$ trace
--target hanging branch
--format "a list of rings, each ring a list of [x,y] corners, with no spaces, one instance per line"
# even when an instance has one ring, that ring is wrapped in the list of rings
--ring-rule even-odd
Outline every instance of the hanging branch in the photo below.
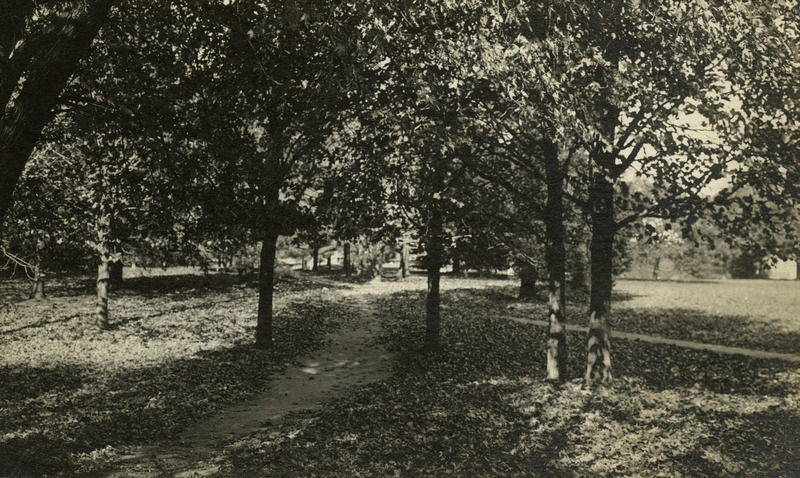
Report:
[[[13,270],[12,274],[15,273],[18,267],[22,268],[25,272],[27,277],[31,280],[35,280],[37,267],[18,256],[8,251],[4,245],[0,245],[0,251],[6,260],[4,265],[0,267],[0,269],[7,269],[13,266]]]

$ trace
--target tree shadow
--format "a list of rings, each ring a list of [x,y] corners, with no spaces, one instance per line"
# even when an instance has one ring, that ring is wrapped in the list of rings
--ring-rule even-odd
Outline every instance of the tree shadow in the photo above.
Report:
[[[740,458],[748,457],[751,462],[759,463],[764,470],[769,470],[769,476],[792,476],[797,474],[800,469],[800,417],[795,413],[789,413],[784,410],[741,413],[735,417],[743,421],[742,428],[753,432],[758,438],[754,440],[744,440],[740,433],[729,429],[727,433],[717,435],[720,449],[725,450],[727,454]],[[719,416],[720,420],[725,420],[728,416]]]
[[[43,367],[33,367],[25,365],[2,365],[0,369],[0,382],[2,386],[0,390],[0,402],[6,402],[26,400],[35,398],[43,394],[59,391],[77,390],[84,384],[87,372],[85,368],[72,365],[59,365]]]
[[[0,437],[0,476],[38,476],[54,473],[70,474],[78,471],[74,456],[110,446],[114,447],[143,445],[175,437],[185,426],[212,414],[217,407],[243,398],[264,387],[276,370],[290,358],[288,347],[269,354],[255,351],[249,343],[201,352],[189,358],[170,361],[160,365],[131,369],[108,377],[100,383],[92,382],[90,390],[85,388],[79,374],[48,373],[24,371],[15,372],[9,385],[20,391],[5,392],[6,409],[15,414],[4,419],[6,431],[21,430],[18,434]],[[28,400],[44,394],[48,395],[47,404]],[[45,409],[49,418],[39,415]]]
[[[328,314],[330,304],[303,304],[297,311],[291,307],[277,313],[274,325],[275,347],[270,354],[254,349],[250,341],[240,341],[151,365],[118,369],[102,367],[91,370],[67,365],[41,368],[10,366],[0,368],[0,410],[0,444],[0,476],[12,475],[33,476],[56,473],[71,474],[80,472],[82,465],[74,459],[77,455],[104,448],[147,444],[173,438],[187,426],[212,414],[221,406],[241,400],[265,388],[275,373],[296,358],[324,345],[327,333],[346,319],[342,313]]]
[[[687,308],[638,308],[634,309],[623,307],[612,310],[613,329],[623,331],[628,331],[657,336],[683,340],[759,350],[800,354],[800,330],[786,330],[779,323],[756,320],[742,315],[720,315]]]
[[[172,293],[192,291],[199,294],[206,292],[223,292],[228,291],[237,286],[248,286],[253,281],[235,274],[222,273],[206,274],[189,274],[154,276],[147,276],[128,278],[123,281],[115,292],[124,295],[135,294],[150,297],[168,292]]]
[[[747,395],[767,395],[784,396],[796,392],[791,384],[775,379],[776,374],[797,369],[797,364],[780,360],[764,359],[683,348],[671,345],[655,344],[631,340],[616,339],[612,343],[614,366],[617,376],[625,376],[639,378],[649,387],[658,391],[700,387],[713,393]]]
[[[57,434],[53,435],[44,427],[30,425],[40,419],[41,414],[45,413],[57,418],[57,409],[64,405],[53,398],[57,396],[66,397],[74,395],[85,383],[87,371],[81,367],[72,366],[32,367],[23,365],[0,366],[0,426],[0,476],[36,476],[60,472],[68,468],[71,462],[71,454],[75,449],[74,440]]]
[[[519,298],[519,286],[517,285],[499,283],[495,286],[485,287],[471,287],[467,285],[442,292],[445,293],[455,291],[471,294],[473,297],[488,300],[506,306],[513,304],[527,303],[534,304],[548,304],[549,298],[546,284],[538,284],[535,296],[524,299]],[[568,306],[574,311],[588,309],[589,301],[589,293],[586,289],[568,286],[565,293]],[[623,303],[638,297],[638,295],[620,291],[612,291],[612,303]]]
[[[625,281],[636,282],[670,283],[700,284],[705,284],[726,282],[728,280],[720,279],[657,279],[639,278],[635,278],[621,277],[620,279]]]
[[[726,427],[723,431],[714,434],[713,440],[683,454],[675,459],[679,463],[702,476],[768,476],[781,477],[796,476],[798,469],[798,458],[800,454],[800,417],[785,410],[774,410],[753,412],[746,410],[741,411],[709,412],[706,421],[713,423],[735,422],[738,427]],[[706,448],[717,451],[716,457],[710,460]]]
[[[66,323],[82,316],[79,314],[72,314],[56,319],[52,320],[48,320],[44,319],[34,323],[18,327],[13,329],[9,329],[0,331],[0,335],[7,335],[29,329],[44,327],[48,325],[56,324],[61,323]]]
[[[59,437],[51,437],[40,431],[38,431],[22,436],[16,436],[0,441],[0,476],[43,476],[60,473],[72,468],[72,453],[74,449],[74,445],[70,440]]]

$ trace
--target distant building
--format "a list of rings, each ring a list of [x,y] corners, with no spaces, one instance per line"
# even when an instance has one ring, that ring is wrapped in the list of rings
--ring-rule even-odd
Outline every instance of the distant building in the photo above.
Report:
[[[768,279],[781,280],[797,280],[798,266],[796,261],[779,261],[773,266],[765,268],[764,274]]]

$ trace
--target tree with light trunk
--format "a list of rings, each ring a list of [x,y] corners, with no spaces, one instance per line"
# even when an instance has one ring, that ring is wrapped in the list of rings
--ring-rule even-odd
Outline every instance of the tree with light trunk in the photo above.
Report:
[[[160,13],[170,11],[169,7],[125,5],[125,14],[107,20],[103,31],[97,36],[84,66],[77,71],[59,97],[63,110],[45,129],[26,177],[29,181],[22,186],[57,190],[58,195],[48,195],[35,203],[40,209],[27,208],[28,222],[33,225],[49,215],[58,218],[48,224],[48,235],[57,239],[61,248],[67,247],[93,257],[91,261],[97,264],[97,298],[96,321],[104,329],[110,325],[108,309],[109,287],[120,285],[122,247],[134,243],[152,246],[157,242],[163,243],[165,224],[179,224],[176,204],[170,201],[168,187],[154,151],[163,147],[163,135],[167,135],[164,106],[175,104],[161,100],[160,105],[142,100],[166,93],[164,84],[174,85],[174,75],[154,75],[144,64],[163,74],[174,62],[174,54],[167,57],[154,51],[154,47],[163,48],[156,36],[168,36],[169,29]],[[33,191],[18,191],[17,200],[21,201]]]
[[[140,194],[152,178],[147,177],[142,160],[131,150],[99,128],[93,129],[93,138],[89,141],[82,140],[74,123],[70,129],[63,121],[60,126],[72,132],[57,139],[52,136],[42,149],[37,151],[17,191],[16,204],[9,217],[20,225],[33,226],[40,239],[42,252],[47,252],[55,258],[60,254],[78,254],[71,258],[72,262],[88,257],[90,262],[97,265],[97,293],[96,324],[102,328],[109,328],[109,290],[113,278],[112,263],[121,263],[123,247],[137,241],[143,230],[133,226],[146,224],[148,212],[154,205],[146,203],[147,194]],[[49,194],[26,201],[26,197],[45,186],[59,190],[55,197]]]
[[[716,32],[742,29],[738,26],[761,22],[760,17],[775,17],[776,12],[743,5],[686,5],[679,2],[614,1],[594,3],[552,1],[534,4],[509,4],[497,7],[481,25],[483,33],[461,44],[476,60],[461,75],[466,95],[477,107],[473,128],[496,132],[496,141],[480,144],[482,174],[520,194],[518,186],[485,161],[492,157],[537,180],[548,193],[546,198],[530,198],[531,211],[552,227],[552,238],[564,235],[554,212],[565,199],[584,210],[591,222],[591,264],[590,327],[585,381],[606,382],[612,378],[608,334],[617,232],[643,217],[679,218],[708,205],[707,187],[735,172],[737,166],[746,162],[742,146],[748,142],[744,129],[745,117],[737,104],[748,86],[734,66],[752,58],[755,48],[745,45],[745,39],[723,37]],[[638,175],[654,184],[652,197],[635,194],[627,184]],[[561,278],[562,256],[552,245],[549,264],[553,274]],[[551,303],[558,304],[558,287],[552,287]],[[762,51],[761,66],[770,58]]]
[[[579,118],[591,133],[586,142],[591,168],[590,199],[592,228],[591,262],[592,266],[589,346],[586,376],[587,382],[606,382],[611,379],[611,360],[608,336],[608,320],[613,282],[614,238],[618,231],[643,217],[682,218],[708,207],[710,197],[708,187],[736,173],[746,160],[746,146],[752,140],[745,127],[747,111],[736,106],[749,93],[735,66],[752,56],[752,51],[741,38],[721,36],[716,32],[740,30],[742,25],[761,21],[759,17],[773,15],[756,7],[739,4],[708,6],[666,2],[662,4],[612,2],[600,8],[594,7],[585,14],[585,30],[593,33],[578,40],[579,44],[601,58],[598,64],[597,90],[592,103],[592,114]],[[627,185],[634,176],[641,176],[653,184],[653,197],[634,196]],[[765,67],[772,60],[766,55],[756,59]]]

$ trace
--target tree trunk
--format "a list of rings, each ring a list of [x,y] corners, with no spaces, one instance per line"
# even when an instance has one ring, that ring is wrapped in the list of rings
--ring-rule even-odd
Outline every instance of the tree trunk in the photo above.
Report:
[[[343,269],[345,274],[349,276],[352,272],[351,257],[351,244],[348,242],[343,244]]]
[[[277,247],[278,234],[269,235],[263,240],[260,255],[258,286],[259,296],[255,348],[270,351],[273,345],[272,340],[273,296],[274,278],[274,269]]]
[[[40,266],[36,266],[34,273],[34,281],[31,293],[30,298],[37,301],[41,301],[46,298],[45,291],[45,274],[41,270]]]
[[[579,244],[576,248],[573,253],[574,258],[573,262],[568,261],[568,268],[572,274],[570,281],[571,286],[578,290],[590,290],[591,285],[590,280],[588,250],[584,244]]]
[[[312,258],[313,259],[312,266],[312,271],[316,272],[317,270],[318,272],[319,264],[319,247],[315,246],[313,249]]]
[[[109,292],[109,281],[110,277],[109,264],[109,257],[103,253],[100,257],[100,264],[98,265],[97,284],[96,315],[96,324],[101,328],[105,329],[109,328],[109,314],[108,310]]]
[[[589,332],[587,346],[587,367],[585,377],[587,383],[599,382],[606,383],[612,380],[611,357],[608,328],[613,280],[613,242],[615,231],[613,204],[613,185],[602,171],[596,171],[593,175],[590,193],[592,238],[590,247],[591,279]]]
[[[410,249],[407,243],[404,240],[401,246],[401,263],[400,261],[401,277],[403,278],[407,278],[409,274]]]
[[[327,258],[327,269],[330,270],[332,269],[332,255],[329,255]]]
[[[440,331],[441,327],[440,306],[440,286],[441,270],[443,259],[443,218],[437,204],[434,204],[430,213],[427,228],[426,246],[427,282],[425,352],[436,352],[440,350],[441,346]]]
[[[123,271],[124,265],[121,260],[109,261],[110,283],[112,287],[118,287],[122,285],[123,281]]]
[[[431,214],[431,222],[428,226],[428,238],[426,246],[428,270],[428,285],[427,296],[425,300],[425,351],[430,352],[438,352],[441,348],[441,330],[442,326],[441,311],[441,301],[439,285],[442,275],[442,217],[441,212],[436,211]]]
[[[520,280],[519,299],[523,300],[534,299],[536,296],[536,282],[538,278],[538,272],[534,266],[527,262],[521,262],[519,272]]]
[[[0,70],[0,225],[11,204],[15,187],[38,140],[41,132],[51,119],[62,90],[75,71],[102,25],[106,22],[113,0],[90,1],[85,14],[56,23],[53,32],[41,46],[29,62],[23,53],[7,59],[5,54],[17,48],[21,50],[36,43],[35,38],[19,39],[13,32],[22,30],[20,22],[26,22],[26,15],[13,16],[11,12],[3,12],[3,31],[0,49],[3,53],[4,65]]]
[[[452,271],[454,275],[460,274],[461,273],[462,265],[457,255],[454,255],[452,259]]]
[[[545,255],[548,277],[548,313],[549,335],[547,349],[547,381],[562,382],[568,378],[566,370],[568,356],[566,330],[565,303],[566,264],[565,233],[563,214],[563,193],[564,179],[559,160],[557,146],[547,143],[544,155],[547,190],[547,198],[544,218],[546,233]]]

